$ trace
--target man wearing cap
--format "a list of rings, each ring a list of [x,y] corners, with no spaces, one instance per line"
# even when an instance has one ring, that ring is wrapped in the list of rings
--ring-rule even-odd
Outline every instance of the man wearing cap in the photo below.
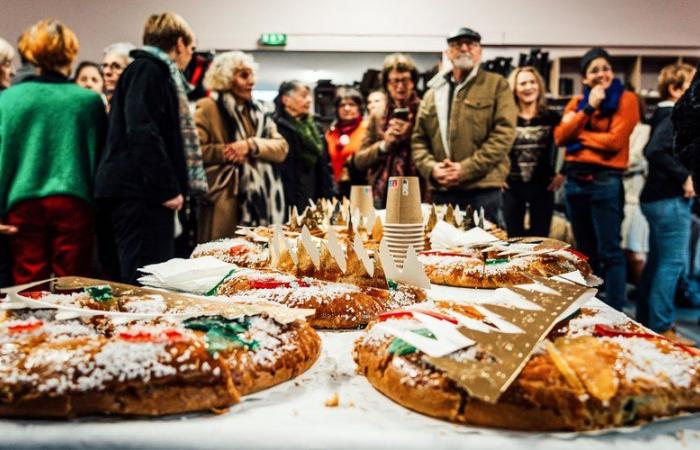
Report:
[[[625,304],[626,267],[624,255],[621,246],[621,229],[624,203],[623,174],[628,165],[629,149],[629,138],[640,117],[638,103],[636,95],[624,89],[622,82],[614,77],[610,55],[603,48],[592,48],[581,58],[580,67],[583,85],[583,95],[573,97],[565,108],[561,123],[555,130],[554,135],[557,145],[566,146],[565,164],[562,171],[566,178],[565,191],[568,217],[571,222],[578,249],[589,257],[591,268],[605,280],[604,299],[610,305],[621,310]]]
[[[435,203],[459,205],[463,210],[468,204],[477,209],[483,207],[487,218],[503,225],[501,189],[505,182],[510,166],[508,154],[515,138],[517,110],[512,93],[506,80],[500,75],[484,71],[479,68],[482,53],[480,34],[468,28],[460,28],[448,36],[446,54],[452,66],[449,71],[440,73],[433,78],[421,103],[412,137],[412,155],[416,166],[423,177],[429,181]]]

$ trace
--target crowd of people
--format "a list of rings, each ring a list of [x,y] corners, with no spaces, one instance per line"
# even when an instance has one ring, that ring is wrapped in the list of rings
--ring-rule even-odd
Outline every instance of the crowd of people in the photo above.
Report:
[[[507,79],[481,68],[481,34],[462,27],[447,35],[445,53],[451,64],[432,79],[421,99],[417,92],[419,72],[411,57],[397,52],[386,57],[381,73],[381,88],[364,97],[355,87],[339,87],[335,97],[336,120],[325,132],[313,116],[311,86],[294,79],[281,84],[272,112],[253,97],[258,66],[251,55],[236,50],[216,54],[205,75],[204,86],[209,94],[191,106],[187,96],[191,88],[182,73],[192,58],[197,37],[185,20],[173,12],[150,15],[145,24],[141,48],[123,42],[106,47],[102,64],[86,61],[74,66],[79,48],[78,38],[67,26],[56,20],[41,20],[27,29],[18,40],[17,52],[23,66],[14,74],[15,48],[0,39],[0,283],[7,285],[66,275],[96,275],[135,284],[140,267],[177,256],[176,239],[183,231],[183,210],[194,219],[198,243],[233,236],[237,225],[264,225],[285,222],[292,207],[303,210],[310,200],[348,195],[351,185],[372,185],[376,208],[385,207],[388,179],[393,176],[420,176],[423,201],[484,209],[486,217],[515,236],[549,236],[556,193],[563,185],[567,217],[573,229],[576,248],[587,256],[594,271],[604,279],[603,300],[618,309],[625,307],[627,271],[622,242],[625,195],[623,184],[628,174],[631,135],[642,120],[638,97],[615,76],[611,56],[602,48],[591,49],[579,61],[584,94],[572,97],[561,115],[548,107],[543,78],[533,66],[517,67]],[[637,308],[638,319],[658,332],[673,334],[674,290],[686,271],[690,241],[691,202],[695,195],[693,171],[698,168],[700,83],[693,67],[675,63],[663,69],[659,77],[660,102],[651,122],[651,135],[643,151],[649,168],[640,198],[640,220],[648,229],[648,257],[641,280]],[[564,165],[557,164],[557,147],[565,147]]]

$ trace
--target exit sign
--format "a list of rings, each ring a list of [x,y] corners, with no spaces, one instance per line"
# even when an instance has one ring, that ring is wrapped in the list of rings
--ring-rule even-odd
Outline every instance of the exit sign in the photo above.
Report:
[[[287,35],[282,33],[263,33],[260,37],[259,41],[261,45],[266,46],[285,46],[287,41]]]

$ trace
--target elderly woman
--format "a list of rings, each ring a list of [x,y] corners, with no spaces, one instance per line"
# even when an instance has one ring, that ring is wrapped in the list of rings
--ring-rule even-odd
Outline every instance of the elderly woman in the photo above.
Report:
[[[375,207],[385,208],[388,179],[393,176],[417,176],[418,173],[412,159],[410,141],[418,107],[420,101],[415,92],[415,86],[418,80],[418,71],[412,59],[407,55],[396,53],[385,58],[381,74],[382,86],[389,94],[384,112],[381,118],[371,114],[362,148],[353,156],[353,166],[360,171],[367,171],[368,182],[373,188]],[[422,192],[428,192],[423,185]],[[421,177],[421,183],[425,182]]]
[[[102,71],[104,78],[104,93],[109,101],[116,87],[119,78],[127,65],[133,61],[130,52],[136,48],[131,43],[125,42],[111,44],[103,50],[104,55],[102,63]]]
[[[0,37],[0,92],[9,87],[14,73],[13,61],[15,56],[14,48],[6,41]]]
[[[5,91],[0,98],[0,215],[15,233],[11,235],[12,270],[15,283],[20,284],[47,278],[53,273],[58,276],[90,275],[94,226],[94,212],[92,202],[93,184],[97,153],[101,146],[106,126],[104,107],[99,95],[70,82],[68,76],[79,48],[77,37],[68,27],[54,20],[42,20],[28,29],[19,42],[19,50],[38,70],[38,75],[30,77]]]
[[[365,184],[366,182],[358,171],[352,170],[347,163],[350,158],[361,146],[367,130],[367,120],[363,120],[362,110],[363,106],[363,99],[361,93],[353,88],[341,87],[337,89],[335,98],[336,120],[326,133],[327,148],[330,159],[334,180],[339,186],[340,195],[349,196],[351,184]]]
[[[290,206],[296,207],[299,213],[309,205],[309,200],[315,201],[321,198],[329,198],[336,194],[329,164],[328,155],[325,149],[325,141],[310,110],[312,101],[311,90],[309,86],[299,81],[284,81],[280,86],[278,95],[275,101],[276,105],[275,121],[281,134],[289,144],[289,154],[282,167],[282,177],[286,202]]]
[[[281,179],[277,165],[285,159],[288,149],[287,143],[277,131],[275,123],[264,114],[262,103],[253,100],[252,91],[255,84],[257,65],[250,55],[237,51],[218,54],[212,62],[205,76],[204,87],[212,92],[212,96],[202,99],[197,103],[195,119],[209,186],[209,193],[200,213],[198,235],[201,242],[233,236],[237,225],[264,225],[282,222],[285,210]]]

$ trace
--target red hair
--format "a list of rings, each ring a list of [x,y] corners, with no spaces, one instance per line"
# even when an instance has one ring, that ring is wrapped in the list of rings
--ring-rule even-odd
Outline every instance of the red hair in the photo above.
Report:
[[[57,20],[45,19],[38,22],[26,30],[22,35],[18,43],[18,48],[22,55],[32,64],[43,69],[54,70],[70,65],[75,59],[79,50],[79,42],[74,32]]]

